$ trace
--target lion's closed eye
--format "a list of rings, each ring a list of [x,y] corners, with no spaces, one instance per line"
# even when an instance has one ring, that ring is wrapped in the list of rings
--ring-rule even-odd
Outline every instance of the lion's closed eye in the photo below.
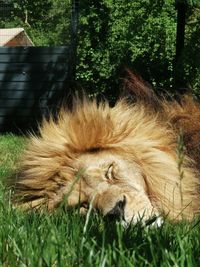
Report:
[[[106,167],[105,176],[106,180],[110,181],[117,180],[118,180],[119,177],[118,176],[119,168],[118,163],[117,165],[114,161],[113,163],[109,164],[107,168]]]
[[[111,163],[106,171],[105,176],[105,177],[107,180],[111,180],[114,179],[113,162],[112,165]]]

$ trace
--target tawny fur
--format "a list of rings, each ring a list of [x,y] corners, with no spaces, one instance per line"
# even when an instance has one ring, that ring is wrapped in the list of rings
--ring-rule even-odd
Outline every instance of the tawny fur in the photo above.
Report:
[[[67,195],[69,206],[74,205],[78,196],[81,202],[86,201],[85,196],[80,194],[80,183],[74,182],[75,172],[74,163],[79,156],[90,151],[103,150],[122,155],[126,153],[130,159],[137,161],[142,171],[147,188],[149,197],[155,203],[156,207],[171,219],[182,218],[190,219],[199,213],[200,197],[200,176],[198,168],[200,161],[199,151],[200,133],[200,105],[189,99],[184,99],[183,106],[175,102],[169,103],[159,103],[161,110],[157,111],[151,106],[139,101],[132,105],[128,104],[122,98],[112,109],[106,102],[98,104],[94,101],[85,100],[76,103],[72,111],[62,109],[56,121],[52,119],[43,122],[40,131],[40,136],[31,136],[29,143],[21,162],[21,167],[15,183],[16,193],[20,205],[26,208],[41,207],[45,206],[49,209],[54,209],[63,199]],[[180,127],[182,130],[186,148],[182,165],[178,169],[179,156],[177,152],[178,144],[177,143]]]

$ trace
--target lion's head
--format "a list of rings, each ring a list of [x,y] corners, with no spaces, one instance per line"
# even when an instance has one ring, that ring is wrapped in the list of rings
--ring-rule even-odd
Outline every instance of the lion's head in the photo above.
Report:
[[[68,206],[78,206],[86,209],[90,203],[94,209],[99,211],[105,216],[122,220],[126,224],[140,220],[146,221],[153,216],[163,214],[172,219],[191,218],[196,214],[199,208],[199,196],[197,190],[199,183],[196,173],[192,166],[191,160],[185,156],[180,169],[178,156],[176,152],[177,146],[177,139],[176,134],[164,117],[141,104],[129,105],[121,100],[112,108],[106,103],[98,104],[94,101],[84,101],[76,105],[72,111],[63,110],[56,121],[52,119],[43,122],[40,131],[40,136],[32,136],[27,149],[24,155],[15,186],[20,206],[27,208],[46,207],[53,210],[65,199]],[[180,176],[183,170],[184,177]]]
[[[125,154],[121,153],[119,154],[114,151],[97,151],[95,150],[80,156],[77,162],[77,169],[78,171],[77,176],[80,172],[80,190],[85,196],[85,203],[91,203],[94,209],[100,211],[103,215],[113,219],[121,220],[125,223],[135,222],[139,220],[146,220],[155,215],[159,215],[156,209],[152,204],[147,192],[147,188],[140,165],[135,160],[134,162]]]

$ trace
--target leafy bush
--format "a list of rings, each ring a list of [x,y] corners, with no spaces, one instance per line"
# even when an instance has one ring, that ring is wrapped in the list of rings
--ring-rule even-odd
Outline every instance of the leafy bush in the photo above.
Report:
[[[172,92],[175,88],[173,79],[175,74],[184,87],[191,87],[196,96],[200,98],[200,41],[199,37],[200,33],[200,7],[199,0],[161,0],[157,1],[147,0],[136,0],[132,1],[126,0],[103,0],[99,1],[91,0],[80,0],[79,19],[77,79],[78,83],[91,94],[96,95],[104,94],[114,97],[118,94],[118,90],[124,76],[125,67],[130,67],[140,74],[158,90],[164,89]],[[32,39],[35,45],[67,45],[70,41],[70,23],[71,1],[59,0],[36,1],[22,0],[13,0],[11,2],[15,8],[10,16],[4,16],[0,23],[0,27],[24,27]],[[188,7],[186,18],[185,43],[185,48],[176,67],[176,73],[173,69],[175,56],[177,16],[177,11],[175,7],[175,3],[186,3]]]
[[[98,94],[104,93],[114,95],[124,75],[123,71],[127,66],[137,71],[156,88],[165,88],[165,90],[173,90],[173,67],[175,55],[177,12],[175,8],[175,1],[171,0],[163,1],[135,0],[136,1],[120,0],[103,0],[99,2],[84,0],[80,9],[80,24],[78,56],[79,60],[77,78],[80,83],[91,92]],[[198,94],[200,70],[199,57],[195,56],[199,51],[199,45],[197,39],[199,32],[199,8],[190,1],[187,16],[187,21],[185,47],[182,57],[179,64],[184,65],[184,86],[192,86],[196,94]]]
[[[104,0],[99,3],[95,1],[90,2],[90,8],[88,8],[88,1],[84,1],[81,8],[80,20],[79,57],[79,61],[77,78],[88,88],[96,92],[103,92],[109,88],[115,88],[120,81],[125,66],[129,66],[139,72],[146,79],[157,86],[169,86],[171,81],[173,60],[175,51],[176,13],[173,0],[163,1],[153,1],[143,0],[129,1],[115,0],[117,1],[108,0]]]
[[[70,0],[67,1],[63,0],[48,0],[44,1],[40,0],[35,1],[23,0],[13,0],[10,6],[12,11],[7,13],[3,18],[0,23],[0,27],[4,28],[17,27],[24,27],[28,34],[29,34],[35,45],[41,46],[50,45],[65,45],[69,43],[70,37],[69,35],[70,31],[69,23],[70,25],[70,13],[71,9]],[[4,5],[2,2],[2,10],[1,12],[5,12],[4,7],[6,8],[6,0]]]

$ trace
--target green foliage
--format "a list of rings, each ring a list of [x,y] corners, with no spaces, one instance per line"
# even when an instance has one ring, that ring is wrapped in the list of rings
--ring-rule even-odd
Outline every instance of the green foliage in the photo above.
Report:
[[[137,70],[142,75],[157,86],[162,86],[166,85],[166,81],[169,81],[172,76],[172,68],[175,49],[176,13],[173,0],[163,1],[150,1],[146,0],[138,1],[104,0],[99,3],[93,0],[88,10],[88,1],[85,1],[81,8],[80,21],[79,56],[78,75],[78,79],[85,83],[85,86],[96,90],[104,91],[109,87],[114,87],[119,81],[121,72],[127,65]]]
[[[69,26],[70,22],[70,0],[45,0],[47,1],[39,0],[35,1],[23,0],[14,0],[12,3],[12,13],[3,19],[0,23],[0,27],[6,28],[7,27],[24,27],[30,36],[33,41],[35,45],[43,46],[48,45],[65,45],[69,43],[70,37],[70,30]],[[1,12],[4,12],[3,8]]]
[[[118,87],[124,74],[123,72],[126,66],[130,67],[140,73],[143,77],[157,88],[162,88],[169,89],[173,87],[173,68],[175,55],[177,11],[175,8],[175,0],[160,1],[140,0],[131,1],[113,0],[103,0],[99,2],[93,1],[89,2],[86,0],[81,2],[80,15],[79,47],[78,51],[79,59],[77,78],[80,83],[91,92],[98,94],[105,92],[112,95],[116,93]],[[183,55],[184,59],[178,64],[184,64],[185,72],[185,86],[193,86],[195,93],[198,89],[200,82],[198,78],[200,70],[199,57],[195,57],[199,50],[199,45],[197,39],[199,32],[199,9],[190,1],[187,18],[186,45]],[[191,17],[195,18],[194,25],[190,23]]]
[[[200,98],[200,19],[200,4],[199,0],[136,0],[132,1],[128,0],[103,0],[99,1],[91,0],[80,0],[79,19],[77,81],[85,91],[87,89],[90,94],[97,95],[105,94],[113,97],[118,94],[118,90],[124,76],[125,67],[129,67],[137,72],[146,80],[152,84],[158,90],[162,89],[171,91],[176,89],[173,88],[175,48],[176,44],[176,30],[177,16],[176,3],[182,3],[187,5],[187,12],[185,38],[185,48],[177,65],[176,72],[184,87],[191,87],[196,96]],[[5,15],[0,22],[0,27],[17,27],[21,26],[25,28],[35,45],[67,45],[70,41],[70,26],[71,0],[49,0],[45,1],[41,0],[32,1],[26,0],[16,0],[10,1],[5,1],[13,4],[14,8],[13,13],[7,17]]]
[[[186,28],[185,49],[183,54],[182,63],[184,64],[185,76],[188,86],[193,89],[194,94],[200,99],[200,37],[199,39],[200,33],[200,2],[198,7],[194,7],[192,10],[188,10],[188,16]]]

